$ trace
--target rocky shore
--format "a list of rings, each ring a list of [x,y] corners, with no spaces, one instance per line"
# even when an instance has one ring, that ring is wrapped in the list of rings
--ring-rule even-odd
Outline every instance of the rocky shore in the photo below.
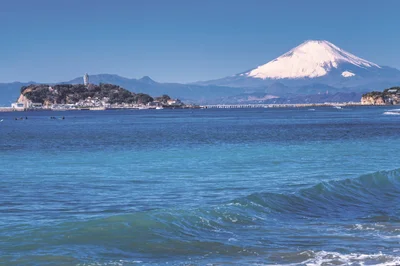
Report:
[[[395,105],[400,104],[400,87],[391,87],[393,88],[386,89],[382,92],[375,91],[367,93],[362,95],[361,102],[362,105]]]

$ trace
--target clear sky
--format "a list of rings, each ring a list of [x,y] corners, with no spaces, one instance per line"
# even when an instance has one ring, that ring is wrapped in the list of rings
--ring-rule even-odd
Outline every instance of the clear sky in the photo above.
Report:
[[[400,68],[400,0],[338,0],[332,1],[308,0],[102,0],[1,0],[0,11],[0,82],[23,81],[54,82],[70,80],[87,72],[91,74],[105,73],[116,74],[131,78],[139,78],[145,75],[162,82],[188,82],[219,78],[238,73],[268,62],[308,39],[325,39],[358,56],[378,64]]]

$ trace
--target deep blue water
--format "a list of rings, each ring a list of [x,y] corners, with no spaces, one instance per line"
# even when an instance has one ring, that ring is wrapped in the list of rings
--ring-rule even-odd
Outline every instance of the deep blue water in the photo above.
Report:
[[[306,108],[292,109],[167,110],[98,111],[0,113],[0,177],[0,265],[228,265],[263,265],[278,264],[301,265],[400,265],[400,116],[383,114],[394,107],[348,107],[341,110],[327,107],[310,110]],[[13,120],[22,116],[28,120]],[[66,119],[49,119],[53,116]]]

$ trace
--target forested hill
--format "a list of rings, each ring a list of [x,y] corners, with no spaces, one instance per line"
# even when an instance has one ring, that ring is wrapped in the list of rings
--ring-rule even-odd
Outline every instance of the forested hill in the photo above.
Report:
[[[45,105],[58,104],[73,104],[89,98],[95,98],[111,104],[120,103],[129,103],[146,104],[154,100],[150,95],[141,93],[133,93],[119,86],[110,84],[104,84],[102,83],[98,85],[92,84],[87,85],[79,84],[74,85],[70,84],[48,85],[38,84],[34,84],[27,86],[23,86],[21,89],[21,96],[25,96],[29,100],[36,103],[41,103]]]

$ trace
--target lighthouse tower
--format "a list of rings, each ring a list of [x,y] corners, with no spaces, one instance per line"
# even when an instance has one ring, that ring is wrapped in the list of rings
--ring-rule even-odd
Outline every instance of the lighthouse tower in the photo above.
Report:
[[[84,78],[83,76],[84,84],[86,87],[89,83],[89,77],[88,73],[85,73]]]

